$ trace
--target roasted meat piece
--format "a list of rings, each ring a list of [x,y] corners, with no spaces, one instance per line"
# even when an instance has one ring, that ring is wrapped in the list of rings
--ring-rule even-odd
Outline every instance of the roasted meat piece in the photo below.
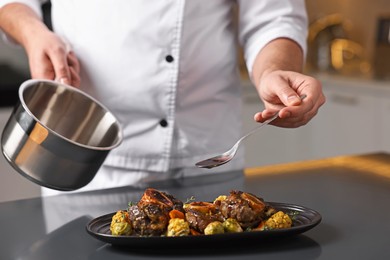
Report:
[[[209,223],[216,221],[224,222],[224,219],[218,208],[214,203],[204,202],[192,202],[184,205],[184,209],[186,213],[185,216],[190,225],[190,227],[202,233]]]
[[[225,199],[216,201],[215,203],[219,209],[222,215],[226,218],[231,218],[236,219],[242,228],[254,227],[260,223],[265,217],[268,207],[262,198],[256,197],[255,195],[241,191],[233,190]]]
[[[171,195],[161,191],[151,188],[145,189],[145,191],[141,199],[137,204],[138,205],[133,205],[128,208],[129,216],[135,233],[139,235],[146,236],[150,236],[161,235],[167,228],[169,221],[169,213],[172,209],[176,209],[183,212],[183,203]]]

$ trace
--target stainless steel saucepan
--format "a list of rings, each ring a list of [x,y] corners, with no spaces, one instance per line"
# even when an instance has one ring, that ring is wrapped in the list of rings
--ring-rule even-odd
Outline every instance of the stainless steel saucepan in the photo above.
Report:
[[[58,190],[68,191],[78,189],[89,183],[93,178],[110,151],[121,143],[122,139],[121,127],[118,121],[110,111],[96,100],[80,90],[54,81],[44,80],[28,80],[19,87],[19,102],[15,107],[3,131],[1,141],[2,152],[7,160],[17,171],[30,180],[42,186]]]

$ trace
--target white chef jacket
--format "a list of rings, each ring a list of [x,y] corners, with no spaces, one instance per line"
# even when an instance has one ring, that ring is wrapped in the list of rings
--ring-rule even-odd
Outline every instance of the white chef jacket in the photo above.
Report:
[[[251,72],[255,57],[265,44],[276,38],[285,37],[295,41],[306,51],[307,20],[304,0],[216,0],[210,1],[188,0],[118,0],[114,1],[100,0],[52,0],[52,18],[53,30],[69,42],[81,65],[81,89],[98,99],[113,112],[123,126],[124,142],[109,154],[101,171],[85,189],[91,189],[129,184],[133,178],[123,172],[134,171],[138,183],[145,172],[158,174],[167,178],[178,175],[169,173],[178,169],[192,169],[191,174],[199,174],[212,171],[225,171],[244,167],[242,148],[233,161],[214,170],[194,169],[195,162],[228,150],[241,135],[241,111],[240,82],[237,67],[237,42],[242,44],[249,73]],[[24,0],[20,1],[30,6],[41,16],[38,0]],[[239,20],[236,27],[232,17],[235,4],[239,7]],[[118,172],[118,176],[106,177],[107,173]],[[1,5],[13,1],[0,1]]]

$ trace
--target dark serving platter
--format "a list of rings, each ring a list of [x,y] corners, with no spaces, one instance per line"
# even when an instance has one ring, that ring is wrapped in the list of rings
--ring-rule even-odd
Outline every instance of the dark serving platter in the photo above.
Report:
[[[115,212],[98,217],[90,221],[86,227],[87,232],[92,236],[104,242],[117,246],[123,246],[127,248],[147,248],[145,247],[161,248],[185,246],[208,247],[210,243],[214,245],[226,242],[232,243],[233,242],[241,244],[255,241],[258,242],[288,237],[303,233],[311,229],[320,223],[322,218],[320,214],[316,211],[299,205],[273,202],[269,202],[270,205],[277,209],[289,214],[293,214],[293,227],[285,229],[258,231],[250,231],[238,233],[230,233],[211,235],[189,236],[174,237],[158,236],[143,237],[137,236],[115,236],[111,235],[110,228],[111,219]]]

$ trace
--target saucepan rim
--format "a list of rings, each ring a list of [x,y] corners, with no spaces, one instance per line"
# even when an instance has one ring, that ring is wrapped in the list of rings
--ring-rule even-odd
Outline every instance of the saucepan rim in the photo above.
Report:
[[[23,108],[26,112],[31,117],[43,127],[49,131],[49,133],[54,135],[65,141],[80,147],[86,148],[90,150],[98,150],[102,151],[111,150],[120,145],[123,139],[123,135],[122,128],[116,116],[104,105],[93,97],[77,88],[66,84],[60,83],[56,81],[44,79],[29,79],[22,83],[20,87],[18,92],[20,103]],[[59,85],[66,88],[78,93],[95,103],[112,116],[118,128],[117,139],[115,143],[109,146],[93,146],[85,144],[80,143],[70,139],[58,133],[50,128],[35,116],[31,111],[27,105],[23,96],[26,89],[40,83],[47,83],[52,86]]]

